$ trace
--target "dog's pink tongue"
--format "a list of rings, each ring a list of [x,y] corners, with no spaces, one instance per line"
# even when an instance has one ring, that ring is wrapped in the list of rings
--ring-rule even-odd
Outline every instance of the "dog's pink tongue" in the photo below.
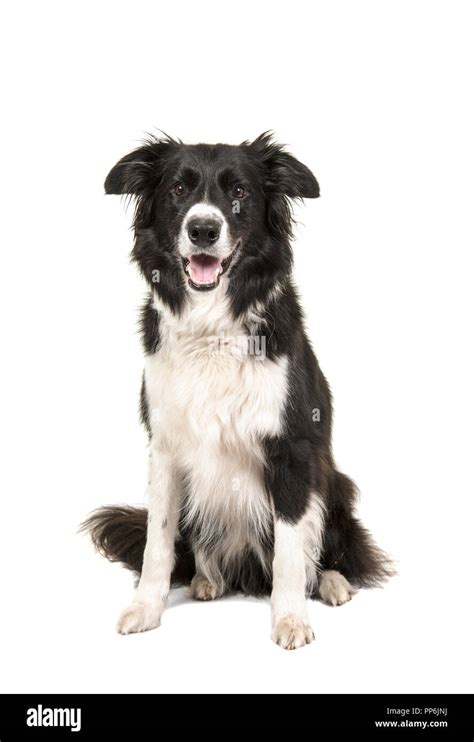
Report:
[[[197,283],[212,283],[215,279],[217,270],[220,268],[220,262],[218,259],[208,255],[202,254],[190,256],[189,260],[191,276],[192,280]]]

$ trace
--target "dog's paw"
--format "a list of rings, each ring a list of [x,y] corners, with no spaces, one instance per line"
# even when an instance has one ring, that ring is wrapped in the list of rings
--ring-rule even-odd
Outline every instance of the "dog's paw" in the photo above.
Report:
[[[273,629],[272,636],[272,640],[283,648],[289,650],[296,649],[312,642],[315,637],[310,625],[297,615],[293,614],[289,614],[276,622]]]
[[[206,577],[196,574],[193,578],[190,586],[191,596],[195,599],[204,601],[213,600],[218,597],[217,589],[212,585]]]
[[[158,610],[150,604],[139,602],[133,602],[123,611],[119,618],[117,625],[117,629],[118,633],[123,634],[137,633],[147,631],[155,628],[160,625],[160,615]]]
[[[326,603],[332,606],[338,606],[350,601],[354,593],[354,590],[346,579],[340,572],[333,570],[322,571],[320,579],[319,588],[321,599]]]

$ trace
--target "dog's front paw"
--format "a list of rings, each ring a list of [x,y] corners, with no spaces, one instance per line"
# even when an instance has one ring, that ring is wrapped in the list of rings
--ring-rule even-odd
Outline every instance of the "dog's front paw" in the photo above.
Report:
[[[118,633],[123,634],[138,633],[153,629],[160,625],[160,615],[155,606],[147,603],[137,602],[132,602],[121,614],[117,624],[117,629]]]
[[[290,614],[276,621],[272,634],[272,640],[285,649],[292,650],[306,645],[312,642],[315,637],[310,625],[297,615]]]

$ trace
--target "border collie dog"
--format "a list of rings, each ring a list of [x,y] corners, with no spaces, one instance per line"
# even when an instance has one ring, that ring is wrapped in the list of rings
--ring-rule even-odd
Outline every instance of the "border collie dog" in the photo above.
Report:
[[[319,598],[333,607],[347,602],[357,587],[378,585],[392,573],[389,561],[354,515],[356,488],[350,479],[335,468],[331,447],[331,394],[304,330],[302,314],[291,276],[292,199],[318,198],[319,184],[310,170],[265,134],[239,145],[187,145],[167,137],[150,140],[120,160],[105,179],[106,194],[125,194],[136,201],[133,258],[150,287],[141,319],[145,363],[140,410],[150,439],[149,509],[124,506],[104,507],[93,513],[82,527],[90,533],[96,548],[110,560],[120,562],[140,576],[134,599],[117,621],[120,634],[140,632],[158,627],[171,586],[190,584],[191,595],[198,600],[211,600],[232,592],[271,596],[272,639],[286,650],[310,644],[314,635],[308,619],[307,597]]]

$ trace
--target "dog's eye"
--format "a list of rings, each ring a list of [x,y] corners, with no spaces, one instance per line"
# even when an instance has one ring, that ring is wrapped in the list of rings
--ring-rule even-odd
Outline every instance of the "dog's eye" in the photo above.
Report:
[[[173,191],[176,196],[180,196],[184,195],[185,191],[185,187],[182,183],[178,183],[174,185]]]
[[[245,188],[241,185],[235,185],[233,189],[232,194],[234,198],[241,199],[245,197],[246,193]]]

